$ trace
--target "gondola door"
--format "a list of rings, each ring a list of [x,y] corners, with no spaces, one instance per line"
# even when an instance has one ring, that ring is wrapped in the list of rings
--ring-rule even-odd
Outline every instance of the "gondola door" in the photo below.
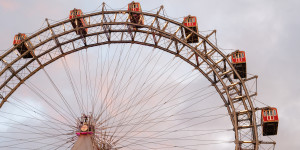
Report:
[[[246,62],[245,53],[246,52],[241,52],[241,60],[242,62]]]
[[[267,121],[274,121],[274,114],[272,109],[270,110],[268,110],[267,113],[268,114],[267,117]]]
[[[192,18],[188,18],[187,22],[187,26],[192,26]]]
[[[195,17],[189,17],[191,18],[187,18],[186,26],[191,27],[197,26],[196,25]]]
[[[241,53],[240,52],[235,55],[237,55],[236,59],[237,58],[236,62],[241,62]]]

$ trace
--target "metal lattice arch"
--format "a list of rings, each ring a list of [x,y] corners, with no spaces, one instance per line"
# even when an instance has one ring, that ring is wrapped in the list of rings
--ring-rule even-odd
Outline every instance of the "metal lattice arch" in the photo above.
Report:
[[[253,104],[251,97],[256,95],[256,92],[252,93],[248,92],[245,83],[250,80],[258,78],[256,75],[243,80],[239,75],[237,79],[233,79],[233,73],[237,73],[230,61],[229,56],[222,53],[217,46],[208,39],[211,34],[206,36],[196,32],[186,27],[180,22],[175,21],[166,17],[160,13],[163,8],[162,6],[157,13],[139,12],[145,17],[145,22],[140,29],[134,29],[130,26],[134,25],[128,18],[129,11],[125,10],[118,10],[110,11],[103,9],[102,11],[83,15],[82,17],[88,21],[88,33],[85,38],[86,44],[83,42],[83,38],[79,36],[68,36],[76,31],[72,27],[69,19],[53,24],[48,23],[48,27],[38,31],[26,39],[31,41],[35,49],[34,58],[25,60],[21,57],[33,50],[30,49],[20,56],[17,52],[16,46],[10,49],[0,56],[1,62],[1,69],[0,73],[1,79],[0,91],[1,101],[0,108],[15,91],[29,78],[46,66],[66,55],[91,47],[108,44],[113,44],[126,43],[137,44],[156,48],[178,57],[198,70],[212,85],[216,89],[227,108],[235,134],[235,149],[259,149],[261,144],[274,144],[274,142],[266,142],[260,141],[258,132],[259,122],[256,116],[256,109]],[[183,32],[184,29],[189,30],[200,38],[200,43],[190,44],[186,42],[186,37]],[[243,107],[236,108],[238,105]]]

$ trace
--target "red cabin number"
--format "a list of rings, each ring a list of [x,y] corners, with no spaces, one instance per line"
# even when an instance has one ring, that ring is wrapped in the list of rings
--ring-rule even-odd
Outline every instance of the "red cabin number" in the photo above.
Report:
[[[239,51],[233,54],[232,55],[232,63],[235,64],[242,63],[246,63],[245,51]]]
[[[16,35],[15,35],[13,43],[13,45],[17,45],[21,43],[26,37],[26,35],[24,34],[18,34]]]
[[[197,25],[197,21],[195,16],[188,16],[190,17],[185,17],[184,21],[184,25],[188,27],[196,27]]]
[[[267,109],[263,110],[262,114],[263,118],[263,122],[271,122],[278,121],[278,116],[277,109],[275,108],[270,108],[272,109]]]
[[[140,12],[141,11],[140,6],[140,4],[135,2],[128,4],[128,9],[129,11]]]

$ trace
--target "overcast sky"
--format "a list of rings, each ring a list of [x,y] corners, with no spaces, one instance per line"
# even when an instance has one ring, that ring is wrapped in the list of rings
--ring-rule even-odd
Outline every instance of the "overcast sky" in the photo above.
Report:
[[[163,5],[168,16],[175,18],[179,18],[190,14],[198,17],[199,31],[217,29],[218,46],[225,49],[236,49],[245,50],[247,54],[247,63],[248,73],[259,75],[258,90],[258,95],[257,99],[271,106],[277,107],[280,119],[278,135],[275,138],[277,142],[276,149],[287,149],[294,150],[299,149],[300,129],[299,125],[300,105],[300,84],[299,75],[300,53],[299,49],[300,45],[300,0],[148,0],[140,1],[142,5],[143,10],[150,10]],[[103,1],[97,0],[29,0],[0,0],[0,14],[1,18],[0,39],[0,50],[5,50],[12,46],[13,36],[19,32],[31,33],[39,29],[47,18],[54,20],[60,20],[67,17],[69,10],[76,8],[80,8],[84,11],[88,12],[96,10],[100,6]],[[107,5],[115,9],[126,7],[129,1],[119,0],[106,0]]]

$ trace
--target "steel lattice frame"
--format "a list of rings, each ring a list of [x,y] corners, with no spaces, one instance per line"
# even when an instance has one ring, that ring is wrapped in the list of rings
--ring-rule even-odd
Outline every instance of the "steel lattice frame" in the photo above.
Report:
[[[186,27],[181,23],[168,18],[160,14],[163,7],[156,13],[140,12],[134,12],[144,15],[145,23],[142,28],[136,29],[132,28],[133,23],[131,23],[128,17],[130,12],[126,10],[109,11],[102,9],[102,11],[81,16],[88,20],[88,24],[86,27],[89,31],[85,38],[75,34],[76,29],[73,28],[69,19],[50,25],[46,19],[48,26],[30,36],[25,40],[30,40],[34,46],[35,52],[34,58],[30,59],[24,59],[21,57],[33,50],[31,48],[22,55],[18,54],[15,46],[0,56],[1,63],[0,74],[0,97],[1,99],[0,108],[15,91],[29,78],[46,66],[64,56],[86,48],[107,44],[129,43],[136,44],[158,48],[175,56],[180,58],[194,67],[206,77],[216,89],[227,108],[235,133],[235,149],[259,149],[260,144],[276,144],[273,142],[263,142],[259,140],[258,131],[259,124],[256,118],[256,110],[252,102],[251,97],[256,95],[256,92],[252,93],[248,92],[245,82],[257,78],[257,76],[253,76],[243,80],[238,74],[238,79],[233,79],[233,73],[237,73],[233,66],[228,58],[231,55],[226,55],[221,52],[216,45],[208,39],[211,34],[205,36],[194,31]],[[186,43],[188,35],[184,36],[183,29],[190,30],[192,33],[197,34],[200,39],[199,43],[192,44]]]

